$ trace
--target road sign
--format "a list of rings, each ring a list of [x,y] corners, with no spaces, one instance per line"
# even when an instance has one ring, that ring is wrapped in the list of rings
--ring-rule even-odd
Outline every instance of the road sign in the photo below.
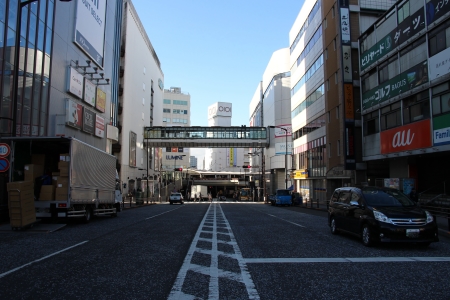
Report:
[[[1,157],[0,160],[0,172],[6,172],[9,168],[10,164],[8,160],[8,159]]]
[[[5,157],[9,155],[10,153],[10,149],[9,145],[4,143],[0,143],[0,157]]]

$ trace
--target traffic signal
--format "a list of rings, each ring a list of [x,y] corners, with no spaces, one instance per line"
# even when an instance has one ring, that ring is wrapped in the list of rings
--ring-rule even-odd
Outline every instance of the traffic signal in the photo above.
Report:
[[[183,171],[183,168],[175,168],[174,171]]]
[[[247,169],[251,168],[251,166],[249,165],[245,165],[243,166],[242,167],[242,168]]]

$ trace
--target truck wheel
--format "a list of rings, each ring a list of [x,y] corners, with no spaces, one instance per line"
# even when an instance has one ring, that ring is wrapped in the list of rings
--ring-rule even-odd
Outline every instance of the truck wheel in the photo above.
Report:
[[[83,219],[85,223],[87,223],[91,220],[92,216],[92,211],[91,207],[87,206],[85,209],[85,213]]]

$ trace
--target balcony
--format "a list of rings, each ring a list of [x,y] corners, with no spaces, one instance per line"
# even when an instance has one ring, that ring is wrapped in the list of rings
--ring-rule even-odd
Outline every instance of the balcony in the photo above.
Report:
[[[123,94],[123,90],[124,90],[121,84],[119,84],[119,96],[122,96]]]
[[[121,65],[120,67],[119,74],[119,75],[121,79],[124,75],[124,69]]]
[[[121,115],[123,110],[123,106],[119,103],[118,108],[118,115]]]

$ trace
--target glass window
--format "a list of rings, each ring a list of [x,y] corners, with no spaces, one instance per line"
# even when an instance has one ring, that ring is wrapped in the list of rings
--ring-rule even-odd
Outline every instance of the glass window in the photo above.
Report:
[[[450,94],[446,94],[441,96],[441,107],[442,113],[445,113],[450,111]]]
[[[429,34],[429,44],[430,56],[433,56],[449,47],[450,47],[450,21],[447,21],[434,30]]]
[[[339,202],[343,203],[347,203],[347,205],[350,201],[351,193],[350,191],[342,191],[339,196]]]
[[[400,52],[400,66],[401,72],[406,71],[412,67],[427,60],[427,50],[424,36],[423,38],[415,42],[411,45],[405,49]]]
[[[5,13],[5,9],[0,9],[0,22],[5,22],[5,18],[6,14]],[[2,8],[6,8],[6,0],[0,0],[0,7]]]
[[[171,100],[169,99],[164,99],[163,102],[163,104],[171,104]]]
[[[39,1],[39,19],[44,22],[45,22],[46,8],[46,2],[48,1],[41,1],[43,0]]]
[[[8,20],[8,25],[14,32],[16,29],[17,16],[18,4],[18,0],[11,0],[9,1]]]

